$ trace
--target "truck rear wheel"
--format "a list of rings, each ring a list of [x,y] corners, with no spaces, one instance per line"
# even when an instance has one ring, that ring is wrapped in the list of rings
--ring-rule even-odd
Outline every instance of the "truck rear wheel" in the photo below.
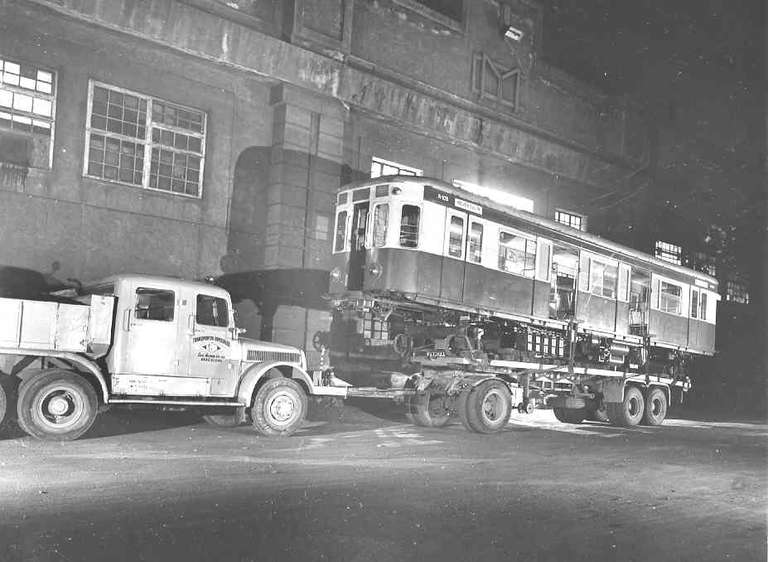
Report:
[[[587,410],[584,408],[564,408],[556,407],[552,409],[557,420],[563,423],[574,424],[581,424],[587,416]]]
[[[308,408],[308,399],[302,387],[295,381],[288,378],[280,377],[267,380],[257,391],[251,411],[253,427],[262,435],[273,436],[287,436],[293,434],[303,424]]]
[[[661,425],[665,418],[667,413],[668,405],[666,394],[661,388],[653,387],[647,392],[644,409],[643,423],[649,425],[656,426]]]
[[[427,391],[414,395],[408,396],[406,403],[407,411],[411,420],[417,425],[425,427],[441,427],[447,424],[450,417],[450,413],[446,403],[446,395],[442,394],[437,394]]]
[[[17,403],[17,421],[22,430],[31,436],[41,440],[63,441],[76,439],[84,434],[93,424],[97,415],[98,399],[92,386],[81,376],[70,371],[56,369],[44,372],[21,385]]]
[[[499,380],[487,380],[469,391],[465,391],[459,401],[459,413],[463,423],[468,429],[480,433],[491,433],[499,431],[507,426],[512,410],[512,398],[509,389],[505,383]]]
[[[610,402],[606,403],[606,407],[609,419],[612,424],[617,426],[630,427],[636,426],[641,421],[644,411],[644,400],[641,391],[637,388],[633,386],[626,387],[624,398],[622,402]]]

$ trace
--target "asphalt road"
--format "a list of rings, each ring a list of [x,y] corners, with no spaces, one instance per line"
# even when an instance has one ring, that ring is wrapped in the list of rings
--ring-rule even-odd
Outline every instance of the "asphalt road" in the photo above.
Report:
[[[115,412],[102,416],[88,437],[74,443],[44,443],[13,435],[0,440],[0,561],[307,561],[481,561],[500,560],[569,561],[766,561],[766,423],[670,419],[662,427],[627,430],[594,423],[568,427],[555,421],[550,410],[516,416],[506,431],[488,437],[468,433],[458,423],[438,430],[413,427],[390,405],[359,401],[346,407],[342,422],[313,422],[288,439],[258,437],[247,427],[226,430],[208,426],[186,413]]]

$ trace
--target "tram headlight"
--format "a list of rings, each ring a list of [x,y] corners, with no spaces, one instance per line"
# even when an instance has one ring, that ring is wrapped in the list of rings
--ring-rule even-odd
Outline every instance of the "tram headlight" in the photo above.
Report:
[[[373,263],[368,266],[368,272],[370,276],[377,279],[381,276],[383,272],[383,268],[379,263]]]
[[[333,281],[338,282],[342,282],[343,274],[342,270],[338,267],[334,267],[331,271],[330,273],[330,277]]]

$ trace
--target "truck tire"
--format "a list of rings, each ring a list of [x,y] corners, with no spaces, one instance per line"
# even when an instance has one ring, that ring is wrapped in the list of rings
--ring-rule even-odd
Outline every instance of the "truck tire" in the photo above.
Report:
[[[450,413],[445,403],[446,397],[444,394],[437,394],[427,391],[425,392],[408,396],[406,400],[408,419],[412,420],[414,424],[425,427],[441,427],[447,424],[450,417]]]
[[[665,393],[661,388],[653,387],[648,390],[645,401],[643,420],[643,424],[654,426],[661,425],[666,416],[668,408],[668,401]]]
[[[98,411],[98,401],[96,393],[90,383],[81,376],[71,371],[52,369],[24,382],[20,387],[17,403],[17,422],[21,429],[30,436],[43,440],[60,441],[74,440],[83,435],[94,424]]]
[[[552,409],[557,420],[563,423],[572,424],[581,424],[587,416],[587,410],[584,408],[562,408],[556,407]]]
[[[308,408],[308,401],[307,396],[302,387],[294,380],[282,377],[267,380],[257,391],[251,411],[252,423],[256,431],[267,436],[289,436],[299,429],[305,418]]]
[[[512,409],[512,397],[508,387],[502,380],[488,380],[475,387],[466,395],[464,412],[459,411],[460,415],[466,416],[465,426],[477,433],[492,433],[502,430],[508,423]]]
[[[644,400],[641,392],[637,387],[631,386],[627,386],[625,392],[624,398],[622,402],[610,402],[606,403],[606,407],[609,420],[613,425],[625,427],[632,427],[638,425],[643,416],[644,410]]]

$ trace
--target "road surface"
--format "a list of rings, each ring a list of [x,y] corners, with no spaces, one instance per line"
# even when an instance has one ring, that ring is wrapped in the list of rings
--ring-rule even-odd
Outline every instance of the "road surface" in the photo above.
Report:
[[[259,437],[248,428],[222,429],[209,426],[188,413],[112,412],[101,417],[87,438],[71,443],[45,443],[14,435],[0,439],[0,559],[4,561],[314,561],[572,561],[619,560],[766,561],[766,449],[768,424],[670,419],[662,427],[622,429],[596,423],[568,426],[556,422],[550,410],[515,416],[507,431],[492,435],[469,434],[459,423],[440,429],[413,427],[391,406],[361,400],[346,406],[342,421],[309,423],[298,435],[285,439]]]

